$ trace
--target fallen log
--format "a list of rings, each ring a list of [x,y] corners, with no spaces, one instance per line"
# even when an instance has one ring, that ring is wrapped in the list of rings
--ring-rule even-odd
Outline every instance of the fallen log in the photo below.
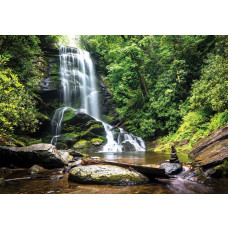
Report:
[[[161,177],[165,178],[169,178],[169,175],[166,174],[165,169],[160,168],[152,166],[153,165],[139,165],[124,163],[113,162],[109,161],[99,160],[86,159],[82,161],[82,165],[86,165],[101,164],[113,165],[125,168],[132,170],[132,169],[137,171],[143,174],[149,178],[152,179]]]

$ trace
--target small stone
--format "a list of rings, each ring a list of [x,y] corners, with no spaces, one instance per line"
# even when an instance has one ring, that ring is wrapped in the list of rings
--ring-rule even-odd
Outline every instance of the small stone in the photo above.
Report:
[[[4,185],[5,183],[5,179],[4,178],[0,178],[0,186]]]
[[[48,170],[38,165],[34,165],[30,168],[31,174],[39,173],[43,172],[48,171]]]
[[[78,159],[78,160],[73,162],[73,163],[68,164],[68,165],[71,169],[78,166],[82,164],[82,159]]]
[[[169,162],[165,162],[161,164],[160,167],[161,168],[165,169],[165,172],[168,174],[176,174],[180,172],[181,170],[182,172],[182,164],[180,163],[173,163]]]

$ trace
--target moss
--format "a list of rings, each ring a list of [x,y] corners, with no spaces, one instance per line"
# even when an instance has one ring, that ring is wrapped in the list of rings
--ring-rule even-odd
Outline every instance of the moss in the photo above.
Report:
[[[228,177],[228,161],[226,160],[223,162],[224,163],[215,167],[216,173],[217,176],[224,177]]]
[[[80,158],[85,159],[89,157],[87,154],[77,151],[71,151],[70,154],[71,156],[76,157],[82,157]]]
[[[114,131],[116,132],[120,132],[120,129],[119,128],[115,128]]]
[[[197,174],[197,178],[198,182],[203,183],[204,183],[207,178],[206,176],[201,169],[198,169],[196,176]]]
[[[90,127],[92,125],[97,124],[97,121],[95,120],[91,120],[87,122],[86,125],[88,127]]]
[[[101,145],[103,142],[103,140],[98,138],[93,138],[91,141],[92,144],[95,145]]]
[[[63,122],[67,121],[71,119],[75,116],[75,111],[73,109],[69,109],[64,112]]]
[[[81,140],[79,141],[72,147],[77,148],[82,148],[89,147],[91,144],[91,142],[85,140]]]
[[[50,72],[52,74],[56,74],[54,75],[59,74],[59,64],[55,63],[52,63],[52,68]]]
[[[75,139],[79,137],[81,135],[78,133],[65,133],[61,135],[61,138],[64,138],[66,140],[73,139],[74,138]]]

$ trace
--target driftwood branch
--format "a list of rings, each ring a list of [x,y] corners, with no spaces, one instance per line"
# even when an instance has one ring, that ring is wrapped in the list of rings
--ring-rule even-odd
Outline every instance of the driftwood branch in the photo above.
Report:
[[[125,122],[127,118],[126,118],[120,122],[110,129],[111,131],[119,127]]]

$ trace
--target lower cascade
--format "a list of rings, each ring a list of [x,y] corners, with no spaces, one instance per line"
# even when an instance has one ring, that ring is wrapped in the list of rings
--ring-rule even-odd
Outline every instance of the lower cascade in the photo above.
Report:
[[[121,127],[116,132],[112,126],[102,121],[100,117],[98,93],[93,63],[90,57],[89,52],[75,48],[67,47],[60,47],[60,74],[62,92],[64,107],[57,108],[51,121],[53,138],[52,136],[51,144],[56,145],[59,137],[61,136],[61,132],[62,122],[64,117],[64,113],[69,110],[73,110],[75,114],[79,113],[83,113],[89,115],[98,121],[102,122],[105,130],[106,136],[106,144],[101,148],[100,152],[113,152],[134,151],[145,151],[146,147],[144,142],[141,137],[136,136],[125,131]]]

